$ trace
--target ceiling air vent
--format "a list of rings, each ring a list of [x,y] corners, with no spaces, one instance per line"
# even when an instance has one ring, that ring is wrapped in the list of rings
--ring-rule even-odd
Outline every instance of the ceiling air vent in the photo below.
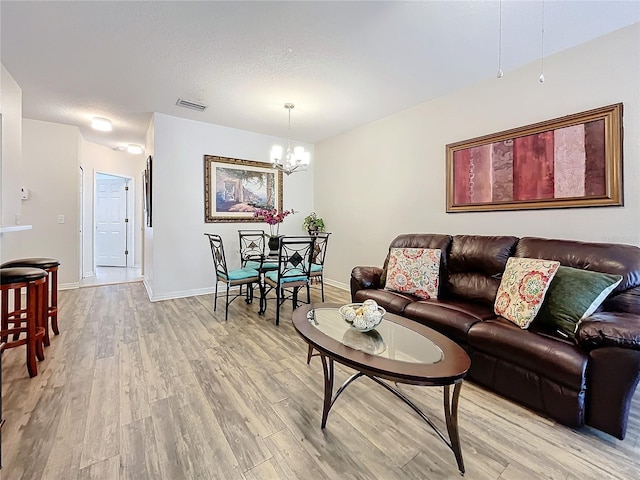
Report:
[[[186,108],[187,108],[199,111],[204,111],[207,107],[207,106],[193,102],[181,99],[177,99],[176,105]]]

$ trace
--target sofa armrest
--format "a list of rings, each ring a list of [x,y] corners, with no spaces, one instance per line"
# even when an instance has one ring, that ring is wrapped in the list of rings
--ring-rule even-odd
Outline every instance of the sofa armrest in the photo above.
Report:
[[[576,332],[576,339],[578,344],[583,348],[588,351],[598,348],[607,347],[618,347],[636,350],[640,350],[640,317],[634,314],[613,312],[599,312],[583,320],[580,324]]]
[[[614,347],[597,348],[591,352],[587,372],[587,381],[586,424],[612,435],[621,440],[625,438],[632,399],[640,378],[640,351]]]
[[[352,269],[350,283],[352,302],[356,292],[362,289],[375,289],[382,288],[381,281],[381,276],[383,273],[383,269],[378,267],[361,266],[357,266]]]

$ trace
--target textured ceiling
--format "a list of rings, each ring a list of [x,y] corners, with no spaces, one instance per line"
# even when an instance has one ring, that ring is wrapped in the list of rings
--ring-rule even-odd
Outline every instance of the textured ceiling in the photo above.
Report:
[[[85,139],[114,148],[126,143],[142,143],[153,111],[276,136],[286,137],[287,114],[282,104],[295,102],[292,118],[294,140],[316,142],[496,75],[498,54],[499,1],[384,2],[58,2],[16,2],[0,1],[0,60],[23,89],[23,117],[79,126]],[[544,6],[545,28],[544,54],[551,54],[640,21],[640,1],[545,1]],[[503,42],[502,62],[504,73],[541,58],[542,1],[502,1]],[[113,133],[98,133],[87,127],[91,116],[103,116],[113,120]],[[206,112],[196,112],[175,106],[177,98],[208,104]],[[546,71],[547,82],[553,81],[553,71]]]

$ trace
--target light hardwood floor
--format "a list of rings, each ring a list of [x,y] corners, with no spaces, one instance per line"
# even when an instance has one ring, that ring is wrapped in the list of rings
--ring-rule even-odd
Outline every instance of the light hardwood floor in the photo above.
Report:
[[[232,304],[228,322],[224,323],[224,307],[212,313],[212,295],[149,303],[141,282],[60,292],[60,335],[53,338],[37,377],[28,379],[22,348],[5,352],[3,359],[3,403],[6,421],[2,434],[3,466],[1,479],[133,479],[137,480],[222,479],[268,480],[273,479],[460,479],[452,453],[407,406],[368,379],[358,380],[345,391],[330,413],[326,430],[320,430],[322,402],[322,368],[318,357],[306,365],[306,344],[297,336],[290,322],[291,306],[286,304],[280,327],[275,327],[273,300],[264,318],[257,315],[258,304],[246,305],[240,298]],[[640,395],[635,396],[627,439],[622,442],[588,428],[576,431],[557,424],[466,381],[460,399],[460,436],[468,479],[564,479],[640,479]],[[402,390],[444,429],[441,388],[399,386]],[[328,301],[348,302],[348,292],[327,286]],[[338,366],[335,384],[340,385],[351,372]]]

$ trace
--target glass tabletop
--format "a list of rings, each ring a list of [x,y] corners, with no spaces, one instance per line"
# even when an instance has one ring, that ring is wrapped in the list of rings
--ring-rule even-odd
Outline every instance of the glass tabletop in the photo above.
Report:
[[[394,360],[412,363],[433,364],[440,362],[444,357],[443,351],[434,342],[422,335],[406,327],[383,318],[380,324],[374,329],[368,332],[360,332],[352,328],[348,322],[344,321],[337,308],[317,308],[307,312],[307,317],[310,323],[321,332],[348,347],[370,354]]]

